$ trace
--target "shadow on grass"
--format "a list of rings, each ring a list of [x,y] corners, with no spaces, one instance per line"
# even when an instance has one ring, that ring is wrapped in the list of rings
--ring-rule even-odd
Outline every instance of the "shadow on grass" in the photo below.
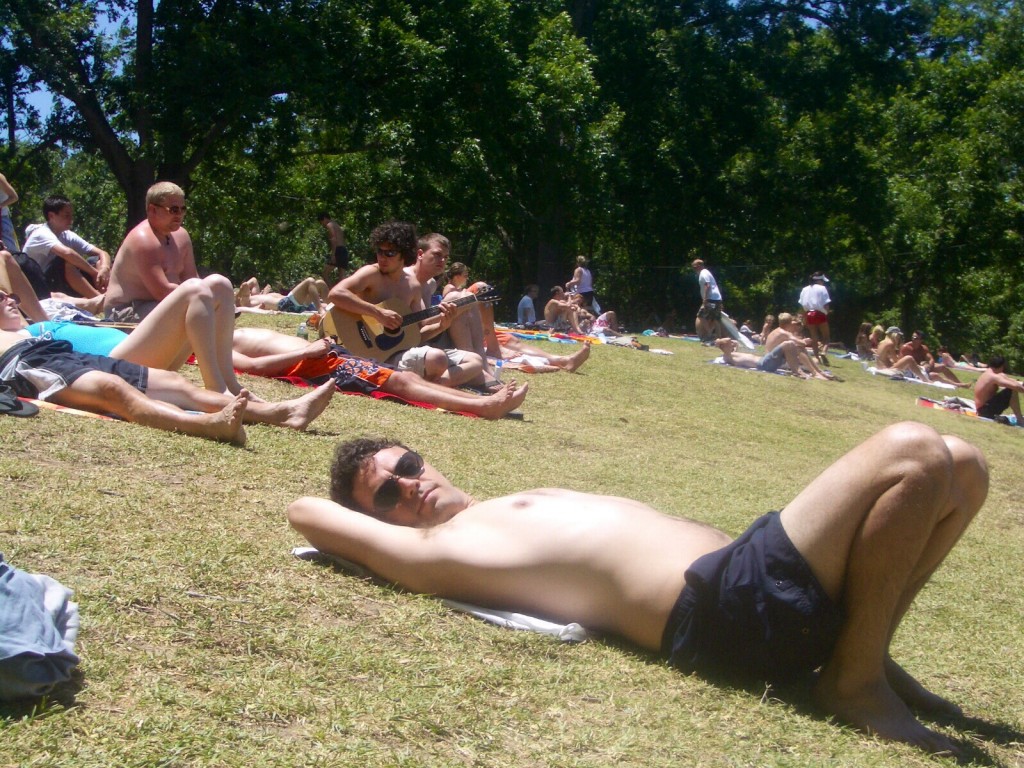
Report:
[[[11,701],[0,701],[0,722],[7,721],[8,723],[20,720],[36,720],[51,716],[78,706],[76,700],[77,696],[85,688],[85,678],[79,667],[72,669],[70,680],[55,687],[53,691],[41,697],[20,699]]]
[[[991,754],[983,748],[983,742],[1005,747],[1019,747],[1024,744],[1024,731],[1012,724],[965,715],[955,716],[916,712],[920,719],[942,726],[961,752],[958,757],[938,756],[944,759],[954,759],[958,765],[990,766],[994,768],[1018,768],[1022,764],[1014,758],[1009,762]],[[833,722],[839,727],[846,727],[820,710],[815,703],[811,694],[815,676],[809,675],[797,682],[781,686],[768,686],[725,675],[699,674],[693,676],[725,691],[741,692],[762,700],[772,699],[806,717]],[[651,654],[613,636],[601,637],[601,642],[617,648],[627,655],[642,663],[664,666],[667,662],[658,655]],[[955,730],[959,735],[950,732]]]

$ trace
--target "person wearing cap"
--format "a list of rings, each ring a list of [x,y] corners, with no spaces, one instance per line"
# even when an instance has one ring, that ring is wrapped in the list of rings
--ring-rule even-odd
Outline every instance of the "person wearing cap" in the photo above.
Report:
[[[701,296],[701,306],[698,311],[695,322],[695,330],[701,342],[709,344],[722,335],[720,320],[722,313],[722,294],[713,275],[702,259],[695,259],[690,266],[698,275],[698,280]]]
[[[814,354],[824,363],[830,340],[830,332],[828,318],[831,299],[825,284],[830,281],[820,270],[811,275],[811,283],[803,288],[799,297],[799,303],[806,313],[805,317],[807,326],[811,337]]]
[[[915,330],[912,335],[911,340],[902,345],[899,352],[900,356],[910,356],[933,379],[937,379],[961,388],[970,387],[969,383],[963,382],[944,364],[936,362],[929,349],[924,343],[925,334],[919,330]]]
[[[880,342],[876,351],[876,359],[878,372],[883,375],[910,374],[919,379],[926,382],[932,382],[925,370],[909,355],[903,355],[900,350],[903,337],[901,329],[896,326],[890,326],[885,333],[885,337]]]

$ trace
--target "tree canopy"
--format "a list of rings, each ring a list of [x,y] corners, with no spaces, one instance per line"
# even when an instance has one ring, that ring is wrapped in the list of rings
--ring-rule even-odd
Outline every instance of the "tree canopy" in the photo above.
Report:
[[[726,292],[728,308],[750,316],[791,309],[809,273],[820,268],[830,274],[838,333],[849,340],[861,319],[921,328],[960,350],[1001,351],[1020,365],[1024,310],[1016,298],[1022,283],[1023,14],[1016,3],[949,0],[738,0],[505,1],[501,0],[293,0],[261,3],[219,0],[9,0],[0,11],[0,83],[4,97],[0,166],[22,194],[21,224],[37,218],[38,200],[48,192],[73,190],[92,230],[113,239],[144,214],[143,192],[156,179],[176,180],[190,193],[190,226],[202,264],[240,279],[251,273],[286,283],[315,268],[325,247],[314,216],[325,208],[347,227],[357,254],[371,227],[388,217],[404,218],[452,237],[457,257],[513,298],[526,282],[565,282],[577,252],[591,257],[601,301],[635,324],[691,319],[698,296],[688,262],[699,255],[711,264]],[[42,87],[57,96],[49,115],[35,114],[25,98]]]

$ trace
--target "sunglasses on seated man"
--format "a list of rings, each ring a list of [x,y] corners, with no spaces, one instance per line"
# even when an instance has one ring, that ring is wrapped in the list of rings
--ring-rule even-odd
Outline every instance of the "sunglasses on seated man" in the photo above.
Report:
[[[16,306],[20,304],[20,299],[18,295],[14,294],[9,294],[0,290],[0,304],[5,303],[9,298]]]
[[[373,498],[374,510],[379,514],[390,512],[397,506],[401,498],[402,491],[398,482],[399,478],[411,479],[419,477],[424,472],[424,460],[416,451],[409,450],[399,458],[391,475],[376,491]]]

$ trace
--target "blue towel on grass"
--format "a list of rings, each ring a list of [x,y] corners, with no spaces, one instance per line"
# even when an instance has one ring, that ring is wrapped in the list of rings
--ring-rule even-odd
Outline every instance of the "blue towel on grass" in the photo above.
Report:
[[[72,669],[80,662],[73,649],[79,623],[77,604],[69,601],[71,592],[50,577],[26,573],[5,563],[0,553],[0,701],[43,696],[59,684],[70,679]]]

